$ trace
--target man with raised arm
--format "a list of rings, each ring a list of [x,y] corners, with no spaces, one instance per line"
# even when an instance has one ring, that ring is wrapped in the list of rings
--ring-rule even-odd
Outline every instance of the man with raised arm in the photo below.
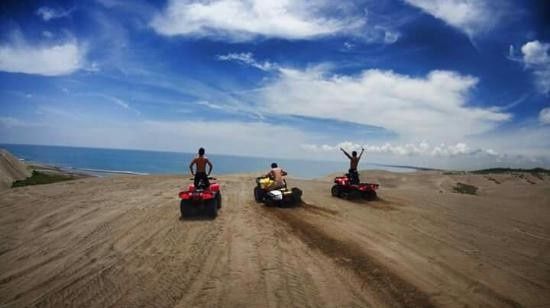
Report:
[[[353,184],[358,184],[360,183],[359,176],[357,169],[360,160],[364,152],[364,148],[362,148],[362,150],[359,156],[357,156],[357,152],[353,151],[351,156],[342,148],[339,149],[349,158],[350,162],[349,175],[350,183]]]
[[[198,151],[198,156],[193,159],[189,166],[191,173],[194,177],[194,184],[196,188],[197,188],[201,180],[202,180],[206,188],[210,185],[208,178],[213,168],[213,165],[205,155],[205,150],[201,147]],[[206,172],[206,165],[210,166],[208,172]],[[193,170],[193,165],[196,165],[196,171]]]

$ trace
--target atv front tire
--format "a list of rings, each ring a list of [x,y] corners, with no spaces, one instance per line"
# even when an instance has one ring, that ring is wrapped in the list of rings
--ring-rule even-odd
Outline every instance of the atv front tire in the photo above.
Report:
[[[331,193],[333,197],[341,197],[341,193],[340,189],[338,185],[333,185],[331,189]]]
[[[220,192],[218,192],[216,197],[217,207],[219,210],[222,206],[222,197]]]

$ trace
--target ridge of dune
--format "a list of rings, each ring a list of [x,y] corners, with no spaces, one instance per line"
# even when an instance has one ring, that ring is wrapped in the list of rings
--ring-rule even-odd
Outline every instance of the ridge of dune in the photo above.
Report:
[[[17,180],[22,180],[32,175],[26,164],[22,162],[5,149],[0,149],[0,190],[4,190],[10,188],[13,182]]]

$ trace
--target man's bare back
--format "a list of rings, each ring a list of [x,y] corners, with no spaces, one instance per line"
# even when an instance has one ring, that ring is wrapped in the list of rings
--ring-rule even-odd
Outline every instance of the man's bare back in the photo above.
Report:
[[[208,176],[209,176],[213,168],[212,164],[205,155],[204,156],[205,152],[204,148],[200,148],[198,152],[198,156],[193,159],[189,166],[189,169],[192,175],[194,175],[194,183],[195,187],[198,187],[201,181],[202,181],[206,188],[209,186]],[[206,172],[206,165],[210,166],[208,172]],[[196,165],[196,170],[193,170],[193,165]]]
[[[285,176],[287,173],[283,170],[280,168],[273,168],[270,172],[271,178],[279,185],[284,185],[283,176]]]
[[[276,163],[272,163],[271,166],[272,169],[265,175],[269,177],[274,181],[274,182],[270,189],[274,189],[284,187],[285,185],[284,178],[287,174],[288,173],[281,168],[280,169]]]
[[[360,159],[360,157],[354,157],[350,158],[350,169],[357,169]]]
[[[210,163],[207,157],[203,156],[199,156],[195,158],[194,158],[191,164],[191,165],[196,164],[196,172],[201,172],[206,173],[206,165]]]

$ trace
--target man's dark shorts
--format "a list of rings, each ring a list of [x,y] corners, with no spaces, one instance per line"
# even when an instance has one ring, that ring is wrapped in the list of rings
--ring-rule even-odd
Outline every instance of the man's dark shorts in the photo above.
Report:
[[[360,184],[359,175],[356,169],[349,169],[348,174],[349,172],[349,176],[350,184]]]
[[[194,178],[194,185],[197,189],[198,188],[199,182],[202,180],[205,186],[203,187],[206,188],[210,185],[207,174],[204,172],[196,172]]]

